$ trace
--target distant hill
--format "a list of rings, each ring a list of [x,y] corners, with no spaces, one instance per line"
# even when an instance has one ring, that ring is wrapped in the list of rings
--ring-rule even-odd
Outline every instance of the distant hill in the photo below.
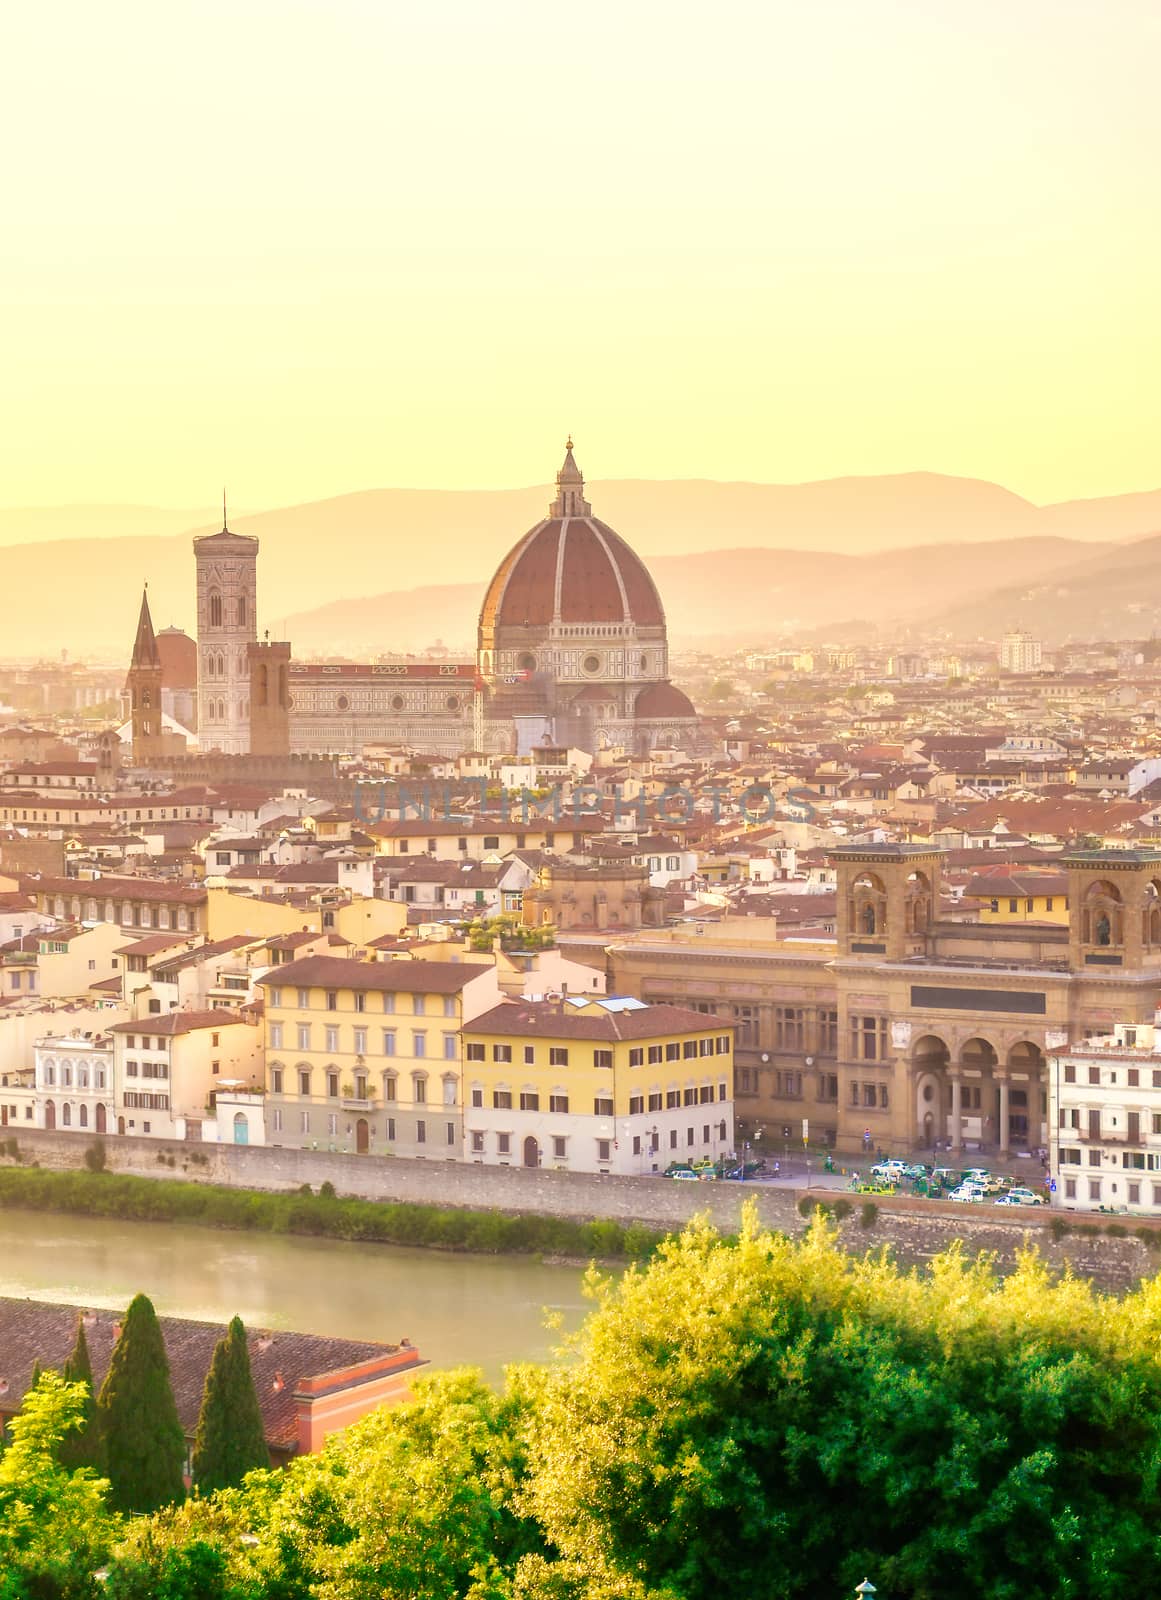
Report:
[[[677,642],[706,638],[756,641],[799,633],[853,616],[893,622],[921,621],[945,608],[948,595],[988,597],[1001,577],[1026,579],[1073,565],[1093,547],[1061,539],[1027,539],[889,551],[863,556],[794,550],[736,549],[655,558],[649,563],[665,604],[671,635]],[[337,654],[347,651],[419,650],[438,638],[457,650],[472,648],[482,588],[479,584],[448,584],[340,601],[289,616],[285,627],[298,653]]]
[[[1161,633],[1161,533],[1092,555],[1091,549],[1080,559],[1030,575],[1006,574],[1010,580],[987,592],[962,595],[953,606],[942,609],[937,620],[961,637],[980,635],[991,637],[1005,629],[1021,625],[1049,643],[1098,638],[1138,638]]]
[[[861,616],[912,616],[956,593],[958,605],[1100,553],[1091,545],[1146,535],[1161,526],[1161,491],[1039,507],[991,483],[921,473],[793,485],[620,481],[589,485],[595,511],[623,534],[656,571],[677,634],[765,634],[769,627]],[[365,648],[409,648],[432,641],[471,642],[478,593],[510,545],[544,513],[550,490],[542,487],[503,491],[373,490],[231,519],[231,527],[260,537],[259,603],[262,626],[307,648],[355,648],[341,610],[319,619],[318,609],[354,603]],[[132,636],[141,583],[148,578],[155,623],[193,627],[192,528],[175,537],[170,512],[124,507],[0,513],[0,592],[5,600],[0,655],[70,652],[124,657]],[[45,530],[73,527],[80,536],[46,543]],[[3,545],[25,518],[30,542]],[[431,585],[472,594],[471,604],[434,592]],[[125,538],[91,533],[110,522]]]

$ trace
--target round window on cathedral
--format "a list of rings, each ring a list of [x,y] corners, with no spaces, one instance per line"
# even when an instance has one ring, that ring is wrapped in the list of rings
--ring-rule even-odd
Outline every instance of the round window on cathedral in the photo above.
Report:
[[[599,656],[593,654],[588,654],[584,659],[583,664],[583,668],[586,673],[594,674],[600,671],[601,663]]]
[[[405,705],[404,696],[397,694],[391,698],[391,708],[396,711],[401,711]]]
[[[446,709],[451,712],[458,711],[460,704],[459,697],[455,695],[449,695],[446,701]]]
[[[350,707],[350,701],[348,696],[342,694],[337,697],[336,703],[338,711],[347,711]]]

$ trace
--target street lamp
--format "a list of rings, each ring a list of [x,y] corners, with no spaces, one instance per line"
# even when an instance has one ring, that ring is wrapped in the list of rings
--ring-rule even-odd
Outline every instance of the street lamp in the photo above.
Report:
[[[861,1596],[872,1596],[877,1593],[877,1589],[868,1579],[864,1579],[855,1589],[855,1594]]]

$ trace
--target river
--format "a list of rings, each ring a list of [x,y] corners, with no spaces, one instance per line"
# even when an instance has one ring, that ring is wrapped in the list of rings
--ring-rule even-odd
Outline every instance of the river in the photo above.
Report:
[[[477,1365],[495,1383],[508,1361],[550,1359],[561,1334],[544,1326],[545,1310],[561,1314],[564,1330],[578,1327],[587,1309],[578,1268],[544,1265],[527,1258],[466,1255],[411,1248],[147,1222],[127,1222],[12,1210],[0,1212],[0,1295],[113,1309],[124,1307],[137,1291],[148,1294],[161,1314],[221,1322],[239,1314],[248,1327],[290,1330],[394,1343],[406,1336],[434,1366]]]

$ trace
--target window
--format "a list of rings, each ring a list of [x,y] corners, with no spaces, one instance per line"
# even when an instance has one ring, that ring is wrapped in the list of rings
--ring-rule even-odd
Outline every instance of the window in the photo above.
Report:
[[[415,1104],[425,1104],[427,1099],[427,1079],[425,1075],[417,1073],[412,1075],[413,1093],[413,1100]]]
[[[271,1091],[275,1094],[282,1094],[283,1090],[283,1068],[275,1066],[271,1068]]]
[[[471,1148],[473,1153],[483,1153],[484,1149],[484,1136],[483,1132],[473,1131],[471,1135]]]
[[[453,1061],[458,1060],[458,1036],[454,1033],[444,1032],[443,1037],[443,1059]]]
[[[649,1064],[659,1064],[663,1059],[663,1047],[660,1045],[649,1045],[647,1053],[647,1059]]]
[[[353,995],[354,1005],[355,1012],[364,1012],[366,1008],[366,997],[364,992],[360,991],[355,991]]]
[[[662,1094],[658,1091],[651,1091],[648,1097],[648,1108],[651,1113],[662,1110]]]
[[[492,1052],[494,1062],[501,1062],[510,1063],[512,1059],[512,1049],[510,1045],[504,1044],[494,1044]]]
[[[426,1143],[426,1125],[424,1120],[418,1120],[416,1123],[416,1143],[421,1144]]]
[[[309,1134],[310,1130],[310,1114],[307,1110],[300,1112],[300,1132],[304,1134]]]
[[[283,1024],[280,1022],[272,1022],[269,1026],[269,1047],[275,1050],[281,1050],[283,1047]]]
[[[1088,1081],[1090,1086],[1094,1085],[1099,1086],[1100,1082],[1100,1070],[1099,1066],[1090,1066],[1088,1070]]]
[[[838,1078],[836,1074],[821,1074],[818,1080],[817,1099],[822,1102],[836,1103],[838,1099]]]
[[[629,1115],[638,1115],[644,1113],[644,1097],[639,1094],[630,1097],[629,1104]]]
[[[397,1098],[397,1076],[393,1071],[383,1074],[383,1088],[384,1100],[388,1102],[395,1102]]]
[[[392,993],[385,993],[383,999],[383,1009],[385,1013],[394,1013],[396,1009],[396,996]]]
[[[775,1049],[800,1051],[804,1048],[805,1036],[805,1010],[800,1007],[775,1006],[774,1010],[775,1034]]]
[[[552,1141],[552,1148],[553,1158],[557,1160],[562,1160],[566,1158],[567,1142],[566,1138],[562,1136],[553,1136]]]
[[[687,1128],[687,1146],[692,1147],[695,1141],[695,1129],[691,1126]]]
[[[838,1050],[838,1009],[821,1009],[818,1014],[819,1040],[819,1055],[837,1058]]]
[[[454,996],[445,996],[443,1000],[443,1014],[445,1018],[454,1018],[456,1015],[456,1000]]]
[[[594,1115],[599,1116],[611,1117],[613,1114],[613,1098],[598,1096],[594,1098]]]
[[[1064,1069],[1064,1081],[1073,1085],[1076,1081],[1076,1071],[1075,1064],[1067,1063]]]
[[[385,1029],[383,1032],[383,1055],[390,1057],[396,1055],[396,1034],[394,1029]]]
[[[512,1100],[511,1091],[506,1089],[493,1089],[493,1109],[511,1109],[512,1105]]]
[[[297,1009],[308,1009],[310,1004],[309,989],[300,987],[297,991]]]
[[[887,1017],[865,1016],[852,1016],[850,1020],[851,1038],[851,1055],[853,1060],[874,1061],[887,1059],[888,1047]]]
[[[608,1162],[611,1158],[611,1141],[607,1140],[597,1140],[597,1160],[603,1162]]]
[[[387,1137],[388,1141],[394,1141],[396,1138],[396,1123],[394,1117],[387,1117]]]
[[[483,1087],[479,1085],[475,1085],[470,1089],[471,1099],[470,1103],[473,1108],[482,1108],[484,1103],[484,1092]]]
[[[1090,1201],[1100,1201],[1101,1197],[1101,1183],[1100,1179],[1090,1179],[1088,1185],[1089,1197]]]
[[[328,1098],[337,1098],[339,1091],[339,1075],[337,1070],[331,1069],[326,1074],[327,1092]]]
[[[425,1032],[419,1031],[414,1031],[412,1035],[413,1046],[412,1053],[415,1058],[422,1058],[426,1057],[426,1048],[427,1036]]]
[[[759,1017],[757,1005],[740,1005],[735,1007],[735,1027],[737,1044],[744,1046],[756,1046],[759,1041]]]
[[[337,993],[329,990],[326,994],[326,1010],[333,1011],[337,1010]]]
[[[338,1131],[338,1119],[337,1114],[328,1114],[327,1123],[327,1130],[329,1135],[333,1137],[337,1135]]]
[[[569,1054],[567,1047],[551,1047],[549,1051],[549,1064],[552,1066],[567,1066]]]
[[[309,1069],[300,1069],[298,1074],[300,1095],[308,1097],[311,1092],[311,1073]]]
[[[339,1049],[339,1028],[336,1026],[327,1026],[325,1030],[325,1048],[328,1053],[336,1053]]]
[[[680,1090],[670,1089],[666,1091],[666,1109],[670,1109],[679,1108],[681,1104],[681,1094]]]
[[[426,997],[422,994],[417,994],[413,996],[413,1013],[416,1015],[424,1015],[426,1011]]]
[[[539,1110],[539,1094],[534,1091],[521,1091],[519,1099],[519,1103],[521,1111],[532,1111],[534,1112]]]
[[[697,1102],[697,1092],[696,1088],[690,1087],[686,1087],[683,1092],[682,1103],[686,1106],[695,1105]]]
[[[642,1047],[635,1047],[630,1049],[629,1054],[629,1067],[641,1067],[644,1063],[644,1053]]]
[[[607,1069],[612,1069],[613,1065],[613,1051],[605,1049],[594,1049],[594,1068]]]
[[[446,1128],[446,1142],[448,1146],[454,1146],[456,1141],[455,1134],[455,1126],[454,1122],[447,1122],[445,1126]]]
[[[678,1145],[678,1134],[676,1129],[671,1129],[669,1135],[669,1145],[671,1150],[675,1150]]]
[[[715,1043],[715,1052],[718,1054],[728,1054],[730,1050],[730,1040],[728,1035],[717,1036]]]
[[[689,1039],[683,1042],[682,1049],[682,1053],[683,1059],[692,1059],[697,1057],[698,1051],[698,1041]]]
[[[280,1132],[283,1130],[283,1114],[281,1108],[277,1108],[273,1111],[272,1126],[273,1131]]]
[[[311,1046],[311,1025],[301,1023],[297,1025],[297,1045],[299,1050],[309,1050]]]
[[[558,1093],[550,1094],[549,1101],[549,1109],[551,1113],[560,1114],[567,1114],[569,1110],[569,1100],[567,1095]]]
[[[484,1044],[479,1042],[469,1042],[466,1046],[466,1059],[471,1062],[480,1062],[484,1061],[486,1057],[486,1053]]]
[[[681,1060],[681,1048],[679,1042],[670,1042],[665,1045],[665,1059],[667,1062]]]

